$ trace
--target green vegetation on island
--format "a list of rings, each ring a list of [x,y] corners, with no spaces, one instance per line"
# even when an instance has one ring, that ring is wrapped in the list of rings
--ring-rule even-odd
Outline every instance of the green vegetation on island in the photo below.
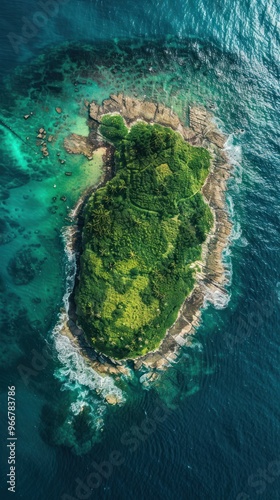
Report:
[[[105,186],[97,190],[88,201],[86,208],[79,282],[75,297],[78,319],[90,344],[98,351],[117,359],[134,358],[156,349],[170,326],[174,323],[181,305],[194,286],[195,261],[201,258],[201,245],[210,229],[213,222],[213,216],[200,191],[208,174],[210,165],[210,155],[207,150],[189,145],[179,134],[166,127],[138,122],[129,131],[120,115],[105,115],[99,130],[105,139],[116,147],[114,155],[116,174]]]

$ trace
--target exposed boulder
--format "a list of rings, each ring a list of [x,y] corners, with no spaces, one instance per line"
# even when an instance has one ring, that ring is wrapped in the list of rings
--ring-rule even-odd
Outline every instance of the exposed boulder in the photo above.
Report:
[[[167,127],[171,127],[173,129],[177,129],[180,123],[178,116],[173,113],[171,109],[167,108],[160,104],[159,104],[157,108],[157,111],[155,117],[155,122]]]
[[[89,112],[90,118],[91,118],[99,123],[100,107],[94,102],[93,101],[90,105]]]
[[[197,106],[195,106],[190,108],[190,114],[189,116],[190,126],[195,132],[200,134],[203,133],[205,128],[207,124],[207,113],[205,109]]]
[[[122,113],[123,109],[123,103],[119,103],[119,102],[111,98],[103,101],[102,110],[100,110],[102,114],[111,113],[117,112]]]
[[[108,404],[113,405],[119,404],[120,402],[120,401],[117,397],[117,396],[113,394],[109,394],[105,396],[105,400],[106,400]]]
[[[86,137],[76,134],[71,134],[64,139],[64,146],[67,152],[71,154],[82,154],[87,157],[91,157],[93,152],[93,147],[89,142],[88,137]]]
[[[142,104],[141,102],[140,117],[142,118],[146,121],[154,121],[157,108],[156,104],[155,104],[151,102],[143,102]]]
[[[225,141],[225,137],[220,133],[214,130],[210,130],[210,131],[206,133],[206,136],[209,141],[214,144],[219,148],[221,149],[224,147]]]

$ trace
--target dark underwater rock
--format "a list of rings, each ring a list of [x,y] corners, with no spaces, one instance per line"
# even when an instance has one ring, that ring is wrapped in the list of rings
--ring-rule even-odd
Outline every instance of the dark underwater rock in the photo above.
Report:
[[[19,225],[17,222],[7,219],[1,218],[0,221],[0,245],[2,245],[6,244],[10,242],[15,238],[16,238],[16,234],[15,229],[18,229]]]
[[[26,245],[15,254],[15,256],[10,259],[8,266],[8,272],[12,278],[13,282],[17,285],[25,285],[29,283],[34,279],[38,272],[40,272],[46,258],[41,258],[38,247],[38,246],[33,244],[31,245]]]

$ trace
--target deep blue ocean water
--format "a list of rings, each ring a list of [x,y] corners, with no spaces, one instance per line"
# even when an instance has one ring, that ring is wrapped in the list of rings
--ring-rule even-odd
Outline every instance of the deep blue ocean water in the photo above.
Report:
[[[1,6],[1,68],[5,87],[1,94],[1,120],[23,139],[30,135],[31,146],[23,142],[4,126],[0,126],[1,209],[0,284],[1,302],[1,468],[1,498],[39,499],[80,499],[241,500],[258,498],[276,500],[280,498],[280,360],[279,191],[279,4],[275,1],[193,1],[173,0],[132,2],[125,0],[109,3],[99,0],[66,0],[55,5],[47,2],[22,1],[8,2],[4,0]],[[229,134],[228,153],[234,166],[233,175],[228,187],[227,202],[234,229],[225,258],[230,279],[227,304],[206,307],[193,344],[183,349],[179,362],[170,368],[154,387],[146,391],[136,377],[117,386],[109,379],[100,380],[58,333],[65,291],[73,270],[71,253],[65,253],[65,235],[70,224],[67,215],[89,182],[95,182],[100,174],[98,158],[89,166],[78,159],[72,160],[73,180],[66,179],[55,159],[63,138],[70,131],[87,132],[82,104],[84,98],[102,100],[111,92],[123,89],[160,98],[180,111],[185,103],[215,104],[215,115],[222,129]],[[8,386],[16,386],[16,494],[7,491],[7,390]],[[34,130],[43,125],[60,134],[51,157],[44,163],[36,158]],[[115,391],[124,399],[120,407],[107,407],[103,396]],[[75,93],[70,74],[78,71],[88,82]],[[69,42],[88,43],[89,48],[76,52]],[[62,104],[63,116],[58,119],[53,109]],[[90,79],[87,67],[96,63],[98,67]],[[34,122],[22,119],[34,108]],[[57,72],[65,62],[62,82]],[[67,192],[66,205],[58,199]],[[109,70],[115,63],[116,74]]]

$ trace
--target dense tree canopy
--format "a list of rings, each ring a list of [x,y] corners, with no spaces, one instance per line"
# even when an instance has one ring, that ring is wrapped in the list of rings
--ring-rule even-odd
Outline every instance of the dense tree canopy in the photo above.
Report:
[[[177,133],[168,128],[139,122],[128,131],[120,115],[105,115],[99,130],[106,139],[115,146],[116,176],[93,194],[87,204],[83,237],[83,253],[81,258],[80,281],[76,291],[76,299],[78,317],[89,341],[97,350],[118,359],[142,355],[156,348],[175,319],[182,303],[194,286],[194,263],[201,257],[201,246],[212,224],[212,214],[200,191],[209,171],[210,156],[207,150],[191,146]]]

